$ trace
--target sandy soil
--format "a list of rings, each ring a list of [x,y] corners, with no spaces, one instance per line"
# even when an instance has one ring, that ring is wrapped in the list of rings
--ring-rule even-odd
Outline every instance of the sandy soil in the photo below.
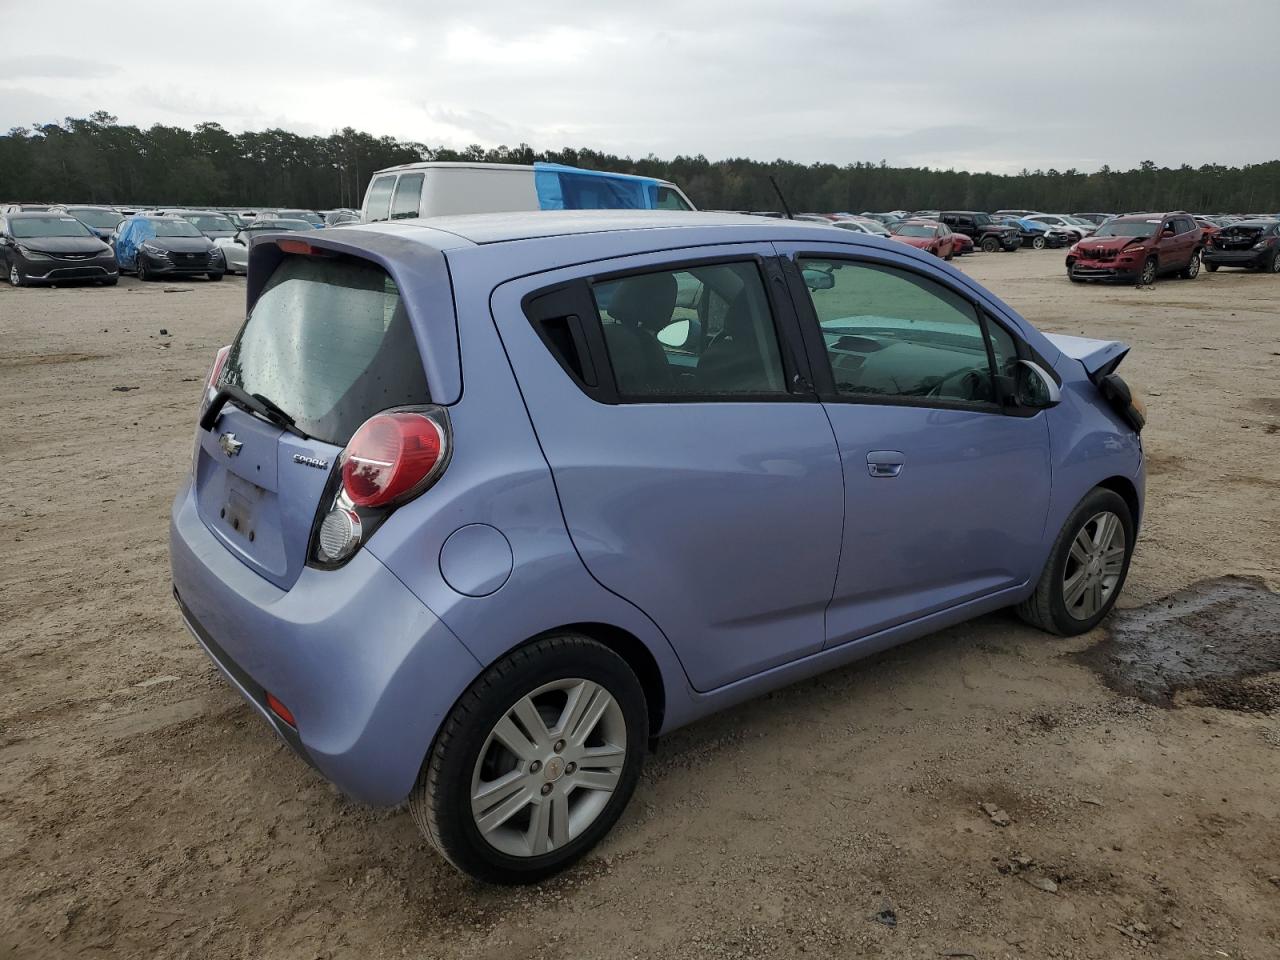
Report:
[[[189,459],[199,379],[238,325],[244,282],[141,285],[126,278],[117,289],[0,290],[0,444],[11,478],[0,490],[4,545],[0,560],[0,957],[380,958],[781,957],[1275,958],[1280,955],[1280,724],[1265,676],[1240,711],[1241,701],[1179,692],[1170,708],[1114,692],[1089,665],[1088,652],[1109,641],[1105,628],[1070,642],[1045,637],[1006,615],[990,616],[762,699],[674,734],[661,743],[619,828],[582,866],[536,889],[483,889],[453,873],[418,835],[405,811],[376,811],[348,802],[272,738],[188,638],[171,603],[166,553],[167,506]],[[1220,273],[1145,289],[1076,287],[1064,280],[1060,252],[972,255],[960,264],[1046,330],[1128,339],[1135,348],[1121,371],[1148,395],[1149,509],[1122,606],[1138,608],[1204,580],[1237,574],[1280,588],[1280,277]],[[1256,602],[1240,629],[1278,646],[1275,603]],[[1012,822],[999,827],[981,805],[995,804]],[[1198,618],[1200,643],[1215,617]]]

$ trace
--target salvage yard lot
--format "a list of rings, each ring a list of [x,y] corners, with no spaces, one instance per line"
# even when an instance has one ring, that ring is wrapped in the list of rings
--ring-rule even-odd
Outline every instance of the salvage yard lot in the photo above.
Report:
[[[244,280],[145,285],[125,277],[117,289],[0,289],[0,442],[12,474],[0,493],[5,518],[0,576],[0,957],[378,958],[934,956],[1104,958],[1123,956],[1269,958],[1280,955],[1280,620],[1274,590],[1280,587],[1280,277],[1223,272],[1145,289],[1069,285],[1058,252],[972,255],[957,263],[1044,330],[1126,340],[1134,347],[1120,372],[1147,397],[1148,509],[1117,620],[1073,641],[1048,638],[1006,614],[992,615],[760,699],[662,740],[620,825],[582,865],[538,888],[484,889],[455,874],[419,836],[405,811],[372,811],[345,800],[278,742],[223,681],[184,630],[171,599],[166,552],[168,504],[190,460],[197,395],[216,349],[231,339],[243,308]],[[1205,678],[1241,666],[1257,676]]]

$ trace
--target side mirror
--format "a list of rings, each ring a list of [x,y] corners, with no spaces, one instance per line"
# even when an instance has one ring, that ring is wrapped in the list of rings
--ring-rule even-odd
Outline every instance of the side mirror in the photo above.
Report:
[[[1048,408],[1061,402],[1061,393],[1059,385],[1040,365],[1028,359],[1022,359],[1018,361],[1014,394],[1016,402],[1019,406],[1035,408]]]
[[[804,284],[811,290],[825,290],[832,289],[835,285],[833,271],[810,267],[803,270]]]

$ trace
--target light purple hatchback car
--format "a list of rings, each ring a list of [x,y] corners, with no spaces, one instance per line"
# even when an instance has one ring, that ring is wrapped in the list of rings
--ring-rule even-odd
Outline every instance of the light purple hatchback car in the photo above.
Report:
[[[998,608],[1015,607],[1028,622],[1060,635],[1088,631],[1108,613],[1123,586],[1143,506],[1142,406],[1114,371],[1128,349],[1120,343],[1043,335],[963,273],[898,243],[814,225],[745,217],[645,211],[509,214],[408,221],[255,239],[250,254],[247,319],[231,346],[219,352],[203,400],[190,475],[172,507],[171,557],[175,596],[189,629],[234,686],[302,757],[351,796],[380,806],[407,802],[423,832],[456,867],[490,882],[536,881],[578,859],[610,830],[633,792],[649,738],[776,687]]]

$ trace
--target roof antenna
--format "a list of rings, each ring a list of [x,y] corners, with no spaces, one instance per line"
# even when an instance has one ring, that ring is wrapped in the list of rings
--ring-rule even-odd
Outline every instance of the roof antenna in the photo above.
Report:
[[[794,220],[795,218],[779,185],[775,177],[771,174],[769,179],[780,201],[787,218]]]

